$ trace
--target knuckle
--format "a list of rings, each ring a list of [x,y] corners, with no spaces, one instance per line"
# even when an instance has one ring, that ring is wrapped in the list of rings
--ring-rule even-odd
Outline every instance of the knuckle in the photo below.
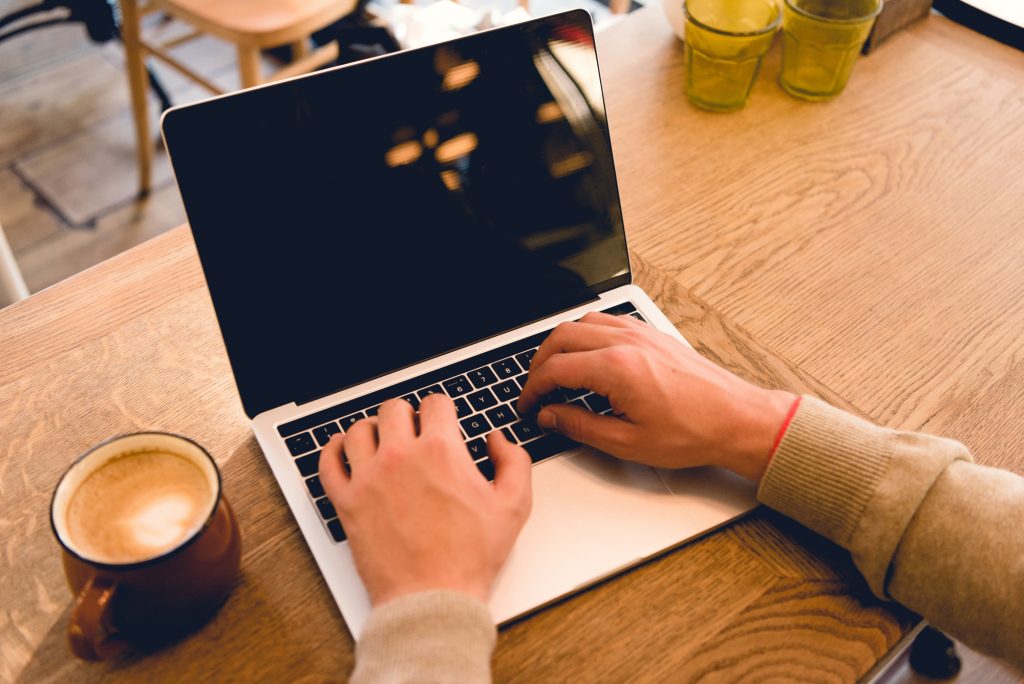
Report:
[[[628,367],[634,362],[634,355],[632,350],[625,346],[615,346],[606,349],[603,353],[605,362],[612,366],[623,367]]]
[[[443,435],[437,434],[426,434],[428,435],[423,435],[419,438],[420,446],[423,450],[435,453],[445,450],[448,445],[448,441]]]

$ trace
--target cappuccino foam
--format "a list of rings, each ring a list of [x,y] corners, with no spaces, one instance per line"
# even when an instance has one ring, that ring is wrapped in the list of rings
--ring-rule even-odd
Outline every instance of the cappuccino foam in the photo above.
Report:
[[[158,556],[182,543],[204,524],[211,510],[214,493],[204,472],[189,459],[167,451],[149,451],[115,457],[86,477],[71,496],[66,518],[68,535],[76,550],[89,559],[116,564],[137,562]]]

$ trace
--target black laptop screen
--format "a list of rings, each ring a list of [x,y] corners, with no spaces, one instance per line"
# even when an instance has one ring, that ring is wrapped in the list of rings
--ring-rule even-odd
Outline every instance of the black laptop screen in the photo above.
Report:
[[[245,409],[250,416],[290,401],[304,402],[488,337],[586,301],[629,278],[627,254],[590,20],[584,12],[571,12],[175,110],[163,120],[165,138]]]

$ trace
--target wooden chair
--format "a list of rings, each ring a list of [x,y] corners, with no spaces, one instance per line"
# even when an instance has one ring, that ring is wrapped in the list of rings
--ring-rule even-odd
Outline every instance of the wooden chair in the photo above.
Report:
[[[0,308],[30,296],[26,285],[5,235],[2,225],[0,225]]]
[[[241,84],[244,88],[309,72],[338,58],[337,44],[333,42],[310,52],[307,39],[314,32],[331,24],[352,12],[356,8],[357,0],[149,0],[143,4],[136,0],[120,0],[127,72],[137,139],[140,196],[150,191],[153,149],[148,116],[148,84],[144,61],[149,56],[156,57],[214,94],[222,94],[222,90],[171,55],[168,50],[206,33],[236,45]],[[193,26],[192,33],[162,44],[148,43],[142,36],[141,17],[157,10]],[[267,78],[261,74],[261,49],[291,44],[294,61]]]

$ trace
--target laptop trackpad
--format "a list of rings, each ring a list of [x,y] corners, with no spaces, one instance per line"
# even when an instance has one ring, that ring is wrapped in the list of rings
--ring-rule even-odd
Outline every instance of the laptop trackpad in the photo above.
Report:
[[[534,500],[531,516],[496,583],[490,606],[496,620],[503,622],[631,565],[660,551],[708,529],[707,520],[697,521],[688,519],[686,498],[674,495],[651,467],[618,460],[600,452],[584,448],[534,467],[532,472]]]

